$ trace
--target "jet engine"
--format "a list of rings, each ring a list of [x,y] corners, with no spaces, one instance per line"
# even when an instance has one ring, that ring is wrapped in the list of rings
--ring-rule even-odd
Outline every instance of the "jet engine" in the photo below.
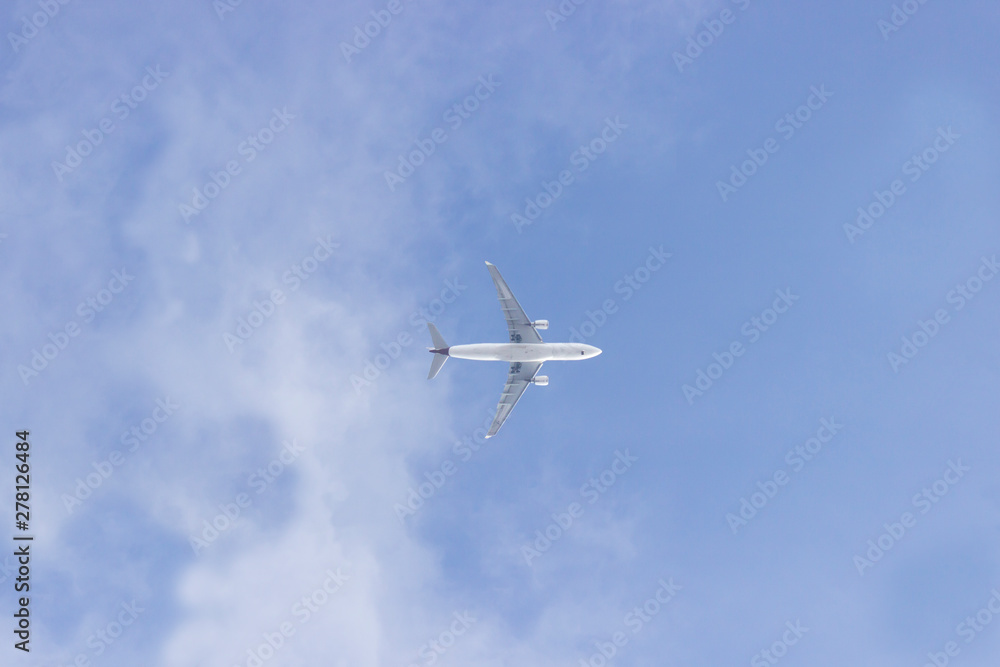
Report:
[[[530,381],[534,384],[541,386],[547,386],[549,381],[548,376],[536,376]]]
[[[534,328],[544,330],[548,328],[549,324],[549,320],[536,320],[531,323]]]

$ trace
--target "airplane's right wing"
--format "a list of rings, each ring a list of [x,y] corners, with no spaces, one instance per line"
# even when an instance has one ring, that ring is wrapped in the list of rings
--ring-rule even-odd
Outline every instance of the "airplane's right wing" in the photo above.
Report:
[[[496,416],[485,438],[493,437],[499,430],[511,412],[525,390],[542,366],[542,362],[512,362],[510,366],[507,381],[497,408]]]
[[[486,262],[498,292],[499,301],[509,328],[510,342],[515,343],[542,343],[542,339],[526,315],[497,269],[492,263]]]

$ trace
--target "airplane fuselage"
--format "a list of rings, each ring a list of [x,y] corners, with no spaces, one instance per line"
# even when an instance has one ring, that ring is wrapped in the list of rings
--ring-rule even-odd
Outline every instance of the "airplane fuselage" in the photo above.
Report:
[[[468,344],[451,346],[439,352],[452,357],[464,359],[515,362],[543,362],[553,360],[579,360],[591,358],[601,353],[600,349],[590,345],[578,343],[484,343],[482,344]]]

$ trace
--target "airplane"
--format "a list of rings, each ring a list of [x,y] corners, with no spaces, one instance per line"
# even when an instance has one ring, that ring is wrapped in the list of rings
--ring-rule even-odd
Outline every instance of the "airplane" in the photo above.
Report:
[[[427,379],[435,378],[449,357],[473,360],[504,361],[510,362],[507,380],[497,408],[496,415],[485,438],[496,435],[529,384],[548,386],[548,377],[536,375],[544,362],[552,360],[581,360],[591,358],[603,353],[598,347],[580,343],[544,343],[538,331],[548,329],[548,320],[529,320],[495,265],[487,261],[486,264],[496,287],[500,304],[508,325],[510,343],[486,343],[449,346],[434,325],[428,321],[428,328],[434,346],[426,348],[434,355]]]

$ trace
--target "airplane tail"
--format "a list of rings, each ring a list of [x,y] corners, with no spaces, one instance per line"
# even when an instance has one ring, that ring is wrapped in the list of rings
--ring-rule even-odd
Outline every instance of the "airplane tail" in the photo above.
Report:
[[[432,379],[438,374],[448,358],[448,345],[437,329],[433,324],[428,322],[428,327],[434,348],[428,348],[434,355],[428,376],[428,379]]]

